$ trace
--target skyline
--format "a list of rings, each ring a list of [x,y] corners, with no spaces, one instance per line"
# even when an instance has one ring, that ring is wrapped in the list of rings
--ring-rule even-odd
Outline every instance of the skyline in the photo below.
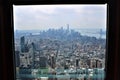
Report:
[[[107,9],[106,11],[107,5],[105,4],[103,5],[40,5],[30,6],[32,5],[26,6],[13,6],[14,20],[14,30],[45,30],[49,28],[52,28],[57,29],[61,27],[66,28],[66,25],[69,24],[69,26],[71,29],[90,28],[95,28],[102,29],[106,30],[106,19]]]

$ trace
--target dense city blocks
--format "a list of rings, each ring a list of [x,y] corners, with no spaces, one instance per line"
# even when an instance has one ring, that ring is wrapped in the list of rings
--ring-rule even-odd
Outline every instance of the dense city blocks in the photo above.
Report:
[[[104,80],[105,59],[106,47],[106,39],[101,37],[97,38],[93,36],[82,35],[81,33],[72,29],[69,29],[69,25],[66,29],[63,29],[62,27],[58,29],[53,29],[51,28],[45,31],[41,31],[41,30],[36,32],[31,30],[32,31],[25,32],[21,30],[22,31],[19,30],[15,32],[15,48],[16,66],[16,70],[17,80]]]

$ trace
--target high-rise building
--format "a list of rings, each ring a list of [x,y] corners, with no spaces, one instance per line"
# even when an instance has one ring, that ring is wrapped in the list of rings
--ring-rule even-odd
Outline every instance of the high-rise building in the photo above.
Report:
[[[21,52],[25,52],[25,37],[23,35],[20,39],[21,51]]]
[[[29,51],[28,44],[25,44],[25,37],[23,35],[20,40],[21,52],[23,53],[24,52],[28,52]]]
[[[102,68],[103,66],[103,62],[102,61],[98,59],[97,61],[96,59],[96,67],[98,68]]]
[[[29,53],[21,53],[20,56],[20,68],[30,68],[31,63],[30,62]]]
[[[67,29],[69,32],[69,24],[67,24]]]
[[[42,56],[41,56],[39,60],[40,69],[41,68],[46,68],[47,64],[47,60],[46,57]]]
[[[20,52],[19,51],[15,51],[15,57],[16,67],[19,67],[20,65]]]
[[[89,64],[90,68],[103,68],[103,63],[100,59],[94,58],[95,59],[90,59],[90,66]]]
[[[53,54],[51,54],[50,59],[50,64],[51,68],[53,68],[54,70],[56,62],[55,59],[55,55]]]
[[[76,67],[79,67],[79,58],[76,58]]]
[[[32,41],[29,51],[29,55],[30,55],[32,60],[31,64],[32,68],[35,68],[35,45]]]

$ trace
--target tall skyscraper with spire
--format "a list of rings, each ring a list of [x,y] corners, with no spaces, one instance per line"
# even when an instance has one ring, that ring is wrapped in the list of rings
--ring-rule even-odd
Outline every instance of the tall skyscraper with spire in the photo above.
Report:
[[[69,24],[67,24],[67,30],[69,33]]]

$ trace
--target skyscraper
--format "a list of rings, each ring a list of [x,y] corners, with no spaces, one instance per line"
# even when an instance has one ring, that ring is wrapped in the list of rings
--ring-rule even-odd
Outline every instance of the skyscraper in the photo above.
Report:
[[[67,24],[67,29],[69,32],[69,24]]]
[[[47,59],[45,58],[47,57],[41,56],[39,61],[40,67],[41,68],[46,68],[47,64]]]
[[[25,52],[25,39],[23,35],[20,39],[21,51],[21,52]]]
[[[16,67],[19,67],[20,65],[20,54],[19,56],[20,52],[19,51],[15,51],[15,55]]]

